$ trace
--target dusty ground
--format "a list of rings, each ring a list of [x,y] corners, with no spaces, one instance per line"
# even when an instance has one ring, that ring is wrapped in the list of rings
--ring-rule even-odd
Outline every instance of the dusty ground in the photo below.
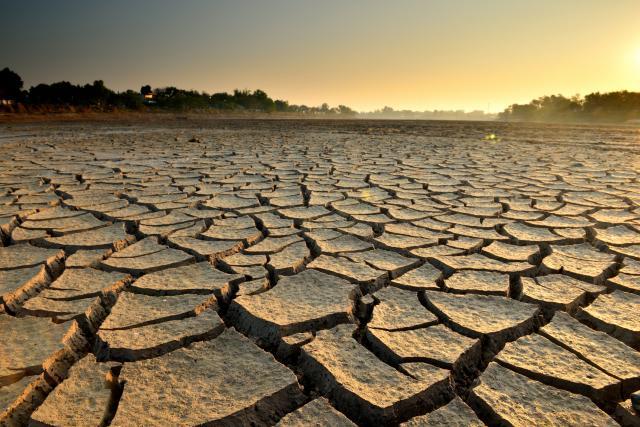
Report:
[[[640,388],[640,133],[637,128],[482,123],[196,119],[176,118],[151,121],[4,124],[0,130],[0,425],[354,425],[639,425],[629,397]]]

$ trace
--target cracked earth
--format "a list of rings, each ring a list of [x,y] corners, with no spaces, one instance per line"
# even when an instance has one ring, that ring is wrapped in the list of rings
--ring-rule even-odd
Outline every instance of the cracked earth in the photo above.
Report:
[[[161,127],[104,125],[17,126],[0,139],[0,425],[65,426],[239,425],[326,426],[373,425],[514,425],[640,425],[632,399],[640,387],[640,134],[636,129],[549,127],[530,125],[503,129],[502,142],[481,141],[483,124],[349,124],[247,121],[208,127],[175,124]]]

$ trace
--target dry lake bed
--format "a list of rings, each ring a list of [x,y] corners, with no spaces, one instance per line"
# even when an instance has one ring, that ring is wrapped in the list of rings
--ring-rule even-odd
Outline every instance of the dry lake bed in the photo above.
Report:
[[[221,120],[203,123],[186,119],[150,124],[123,123],[3,125],[0,134],[0,425],[68,426],[269,425],[291,426],[406,425],[576,425],[640,425],[632,400],[640,388],[640,135],[639,128],[447,122]]]

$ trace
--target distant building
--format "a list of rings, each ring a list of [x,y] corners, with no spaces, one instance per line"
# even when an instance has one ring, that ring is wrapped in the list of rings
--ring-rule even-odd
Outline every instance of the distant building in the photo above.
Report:
[[[143,94],[143,103],[147,105],[157,104],[156,103],[155,97],[153,92],[151,92]]]
[[[154,104],[156,103],[155,99],[155,95],[150,85],[145,85],[140,88],[140,93],[143,97],[143,103],[146,104]]]

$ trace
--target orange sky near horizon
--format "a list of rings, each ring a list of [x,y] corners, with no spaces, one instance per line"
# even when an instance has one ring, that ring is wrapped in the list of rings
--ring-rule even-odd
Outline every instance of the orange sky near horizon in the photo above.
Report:
[[[396,109],[453,109],[502,111],[508,104],[527,102],[538,96],[561,93],[567,96],[626,89],[640,92],[640,0],[595,1],[453,0],[400,0],[392,2],[373,0],[332,1],[286,0],[187,1],[183,3],[161,0],[150,4],[139,0],[101,2],[76,0],[56,2],[27,0],[0,4],[0,11],[9,24],[0,28],[0,67],[9,66],[23,77],[27,87],[42,82],[68,80],[80,84],[103,78],[107,86],[120,91],[150,83],[154,88],[170,85],[212,93],[236,88],[263,89],[272,97],[306,105],[345,104],[359,111],[368,111],[388,105]]]

